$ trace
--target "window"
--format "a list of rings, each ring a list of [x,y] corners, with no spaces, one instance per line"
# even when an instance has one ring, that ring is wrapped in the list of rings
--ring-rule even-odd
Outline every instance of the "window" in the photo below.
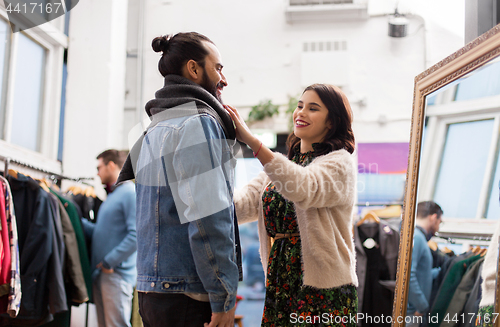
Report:
[[[423,143],[419,178],[418,201],[433,200],[443,208],[445,218],[463,218],[463,222],[457,221],[450,229],[465,230],[470,227],[466,219],[500,219],[499,185],[500,171],[499,151],[500,147],[500,70],[500,61],[493,61],[471,74],[465,76],[427,97],[425,136]],[[473,228],[482,229],[481,225],[476,222]],[[488,228],[488,222],[483,225]]]
[[[449,124],[444,149],[441,160],[441,165],[435,186],[434,201],[440,205],[448,217],[467,218],[475,218],[480,199],[479,199],[485,175],[494,124],[494,119]]]
[[[9,57],[8,55],[10,36],[10,27],[5,20],[0,19],[0,135],[4,134],[5,108],[5,87],[7,69],[6,68]]]
[[[349,3],[353,3],[353,0],[290,0],[290,5],[311,5],[332,4]]]
[[[59,123],[61,104],[61,91],[63,76],[64,50],[67,46],[67,37],[64,33],[66,17],[59,17],[35,28],[21,31],[15,23],[9,22],[5,10],[0,9],[0,155],[14,159],[50,171],[57,172],[61,171],[61,163],[57,161],[57,153],[59,129],[53,127]]]
[[[11,138],[11,142],[34,151],[39,151],[40,129],[42,110],[43,83],[45,64],[45,49],[22,33],[18,35],[18,41],[15,62],[15,76],[13,86],[13,105]]]
[[[301,22],[308,23],[329,22],[346,21],[365,20],[369,18],[368,11],[368,0],[289,0],[285,9],[286,19],[288,23],[294,23]]]
[[[500,161],[498,157],[496,157],[497,162],[495,170],[495,174],[491,184],[491,188],[490,188],[486,218],[491,219],[500,219],[500,197],[499,193],[500,183]]]

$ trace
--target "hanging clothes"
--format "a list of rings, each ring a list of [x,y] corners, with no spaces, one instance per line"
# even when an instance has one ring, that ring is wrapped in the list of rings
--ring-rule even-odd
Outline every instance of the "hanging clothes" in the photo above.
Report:
[[[470,320],[469,312],[466,312],[463,310],[466,303],[479,275],[480,269],[484,261],[484,258],[480,258],[480,259],[470,265],[464,275],[450,301],[450,303],[446,311],[445,317],[455,317],[456,314],[459,318],[462,313],[465,313],[465,316]],[[453,320],[455,319],[446,319],[439,325],[442,327],[456,327],[461,319]]]
[[[463,312],[468,314],[471,313],[475,315],[472,318],[465,321],[459,321],[458,327],[475,327],[475,323],[477,315],[479,311],[479,305],[481,298],[481,284],[482,280],[481,275],[484,263],[480,265],[478,271],[478,275],[476,279],[472,290],[463,308]]]
[[[65,291],[61,294],[64,289],[62,273],[62,269],[58,270],[53,267],[56,260],[57,249],[54,249],[54,237],[55,231],[54,220],[48,193],[42,190],[35,180],[18,173],[17,178],[9,177],[16,217],[19,241],[20,268],[22,296],[20,309],[18,317],[14,319],[9,317],[0,316],[0,325],[35,325],[50,321],[53,313],[68,310],[65,297]]]
[[[59,204],[59,200],[52,193],[48,193],[52,214],[54,225],[55,232],[54,236],[55,244],[55,249],[57,249],[57,254],[61,259],[60,261],[64,267],[64,260],[66,249],[64,241],[62,225],[61,220]]]
[[[20,308],[22,292],[21,291],[20,264],[18,240],[17,223],[11,189],[9,184],[3,176],[0,176],[0,183],[5,196],[5,210],[7,218],[7,223],[9,227],[9,241],[11,261],[10,282],[10,286],[8,298],[7,312],[10,317],[14,318],[18,315]]]
[[[392,310],[394,291],[389,285],[395,285],[399,243],[399,233],[394,229],[388,225],[382,222],[378,223],[367,223],[355,226],[354,231],[355,245],[357,262],[356,269],[359,282],[358,291],[358,308],[359,312],[372,317],[388,316],[392,316]],[[357,325],[364,326],[371,326],[367,320],[360,320]]]
[[[0,313],[4,313],[7,312],[8,304],[8,297],[10,288],[10,284],[11,264],[12,264],[11,257],[9,235],[9,229],[7,223],[7,215],[5,199],[5,190],[2,184],[0,188],[0,235],[1,243],[0,250],[1,248],[0,263]]]
[[[50,208],[52,212],[52,225],[51,227],[53,232],[52,245],[52,250],[53,252],[49,260],[48,269],[48,283],[53,289],[50,291],[55,295],[50,297],[49,298],[49,306],[51,315],[64,311],[68,311],[68,307],[66,297],[66,292],[64,282],[63,272],[65,248],[62,231],[61,221],[57,199],[54,199],[50,193],[46,193],[49,201]],[[45,192],[47,191],[43,190],[41,191]]]
[[[452,256],[450,260],[446,261],[442,264],[441,269],[437,277],[433,280],[433,284],[431,294],[430,302],[431,311],[435,304],[435,301],[441,286],[450,268],[457,262],[466,258],[470,257],[472,255],[469,253],[463,253],[463,254]],[[429,325],[427,321],[423,326],[425,327]]]
[[[77,242],[80,259],[80,263],[87,291],[88,297],[91,298],[92,288],[92,284],[90,264],[89,258],[84,235],[83,230],[79,216],[77,207],[68,199],[63,196],[55,191],[51,189],[51,192],[56,195],[63,205],[70,219],[72,226],[74,230]]]
[[[96,223],[97,215],[98,211],[103,201],[96,196],[87,195],[86,193],[73,194],[69,193],[68,196],[71,199],[78,205],[82,212],[82,216],[88,220]]]
[[[445,316],[446,311],[454,294],[464,275],[468,267],[481,258],[481,255],[473,255],[473,256],[457,262],[450,268],[445,277],[436,297],[435,302],[432,308],[431,313],[431,317],[437,317],[437,322],[433,321],[429,323],[429,326],[434,327],[440,326]]]
[[[88,301],[89,297],[81,264],[79,251],[77,237],[69,216],[60,200],[59,203],[61,218],[61,223],[63,231],[64,242],[66,246],[66,252],[64,270],[66,285],[65,284],[68,299],[73,304],[77,305]]]

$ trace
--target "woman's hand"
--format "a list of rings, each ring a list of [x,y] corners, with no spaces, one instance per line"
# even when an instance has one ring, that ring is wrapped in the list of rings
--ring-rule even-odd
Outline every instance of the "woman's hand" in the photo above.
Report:
[[[230,115],[235,125],[237,139],[251,147],[253,149],[260,146],[260,142],[252,133],[239,113],[237,109],[233,107],[228,105],[223,105]]]
[[[246,144],[251,148],[254,153],[254,156],[264,165],[271,161],[274,157],[273,152],[268,148],[258,139],[253,135],[248,127],[240,115],[236,108],[232,107],[228,105],[224,105],[225,109],[227,110],[231,117],[235,125],[236,135],[237,139],[242,142]]]

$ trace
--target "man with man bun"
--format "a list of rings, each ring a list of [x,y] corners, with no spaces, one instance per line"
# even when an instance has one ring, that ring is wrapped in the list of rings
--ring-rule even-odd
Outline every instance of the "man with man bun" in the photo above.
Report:
[[[234,166],[233,147],[235,143],[235,131],[231,118],[222,105],[221,94],[227,82],[222,70],[223,66],[220,54],[213,42],[205,36],[194,32],[157,37],[152,41],[153,51],[162,53],[158,68],[164,79],[164,85],[146,105],[146,111],[152,121],[144,135],[135,145],[122,171],[118,182],[135,178],[137,191],[137,212],[138,270],[137,289],[139,293],[139,310],[145,326],[234,326],[234,319],[237,284],[241,277],[238,232],[232,197],[234,176]]]

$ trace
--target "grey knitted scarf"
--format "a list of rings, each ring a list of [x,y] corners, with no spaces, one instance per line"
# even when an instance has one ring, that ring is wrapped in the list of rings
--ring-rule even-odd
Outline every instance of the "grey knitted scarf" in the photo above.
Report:
[[[180,106],[191,102],[195,102],[198,113],[206,113],[213,117],[222,127],[225,133],[226,138],[235,140],[235,130],[230,116],[219,101],[211,94],[199,85],[181,76],[175,75],[166,75],[164,87],[158,90],[155,94],[155,99],[150,100],[145,106],[146,112],[153,122],[155,122],[155,116],[161,116],[157,114],[169,109],[183,110]],[[123,181],[135,179],[134,168],[136,165],[143,137],[141,137],[135,144],[131,150],[122,168],[117,181],[117,185]],[[150,128],[156,124],[153,124],[148,127]],[[160,122],[157,119],[156,123]]]

